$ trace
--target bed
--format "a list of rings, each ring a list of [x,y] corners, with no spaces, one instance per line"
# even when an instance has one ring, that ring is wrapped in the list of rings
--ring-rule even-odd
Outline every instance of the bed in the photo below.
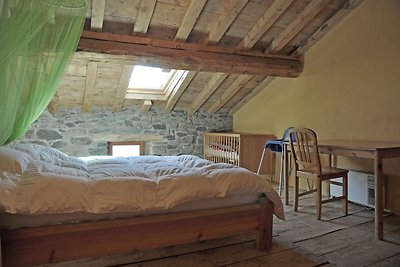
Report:
[[[244,233],[257,232],[256,249],[266,250],[271,247],[273,214],[284,220],[281,200],[270,184],[260,177],[243,168],[223,163],[215,163],[190,155],[161,157],[157,156],[81,158],[70,157],[55,149],[34,144],[19,144],[0,148],[0,214],[2,262],[4,266],[21,266],[45,264],[104,255],[199,241]]]

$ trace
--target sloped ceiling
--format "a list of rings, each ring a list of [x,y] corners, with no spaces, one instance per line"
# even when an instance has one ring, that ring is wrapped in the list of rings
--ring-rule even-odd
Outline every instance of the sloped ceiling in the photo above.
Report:
[[[134,105],[141,105],[144,113],[153,106],[163,107],[166,113],[176,109],[186,110],[191,115],[201,108],[210,113],[221,111],[228,111],[232,114],[268,85],[276,77],[296,77],[300,75],[304,64],[304,53],[317,42],[355,8],[360,4],[362,0],[189,0],[91,0],[89,4],[86,22],[78,48],[69,66],[59,89],[49,106],[50,112],[56,112],[60,109],[79,108],[86,112],[95,107],[104,108],[111,108],[116,112]],[[138,99],[124,99],[132,69],[135,64],[189,70],[188,74],[177,83],[169,96],[161,100],[150,97]]]

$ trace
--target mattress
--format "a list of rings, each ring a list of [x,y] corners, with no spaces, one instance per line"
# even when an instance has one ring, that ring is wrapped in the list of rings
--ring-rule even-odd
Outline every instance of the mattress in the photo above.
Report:
[[[250,194],[240,194],[228,196],[221,198],[213,198],[187,202],[168,209],[157,209],[141,211],[131,212],[103,213],[99,214],[89,213],[72,213],[50,214],[29,215],[23,214],[0,213],[0,226],[8,228],[31,227],[47,225],[93,221],[135,217],[139,216],[156,215],[175,213],[200,210],[230,207],[256,203],[260,195],[258,194],[248,193]]]

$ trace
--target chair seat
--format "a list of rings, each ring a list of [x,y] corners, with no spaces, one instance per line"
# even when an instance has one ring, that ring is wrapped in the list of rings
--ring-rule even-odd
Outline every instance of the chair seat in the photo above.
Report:
[[[348,170],[337,168],[332,167],[328,167],[322,166],[321,170],[322,174],[321,173],[320,179],[324,180],[338,177],[343,177],[343,175],[348,173]],[[316,169],[303,169],[298,171],[298,175],[305,177],[309,176],[309,178],[315,178],[317,177],[317,173]]]
[[[265,149],[269,149],[274,152],[282,152],[283,150],[283,139],[274,139],[272,140],[268,140],[265,144]]]

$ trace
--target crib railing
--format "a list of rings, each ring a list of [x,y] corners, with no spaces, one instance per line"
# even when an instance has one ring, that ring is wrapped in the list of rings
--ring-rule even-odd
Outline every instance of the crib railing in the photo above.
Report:
[[[228,133],[205,133],[204,140],[204,158],[212,161],[218,163],[229,163],[240,167],[240,134]]]

